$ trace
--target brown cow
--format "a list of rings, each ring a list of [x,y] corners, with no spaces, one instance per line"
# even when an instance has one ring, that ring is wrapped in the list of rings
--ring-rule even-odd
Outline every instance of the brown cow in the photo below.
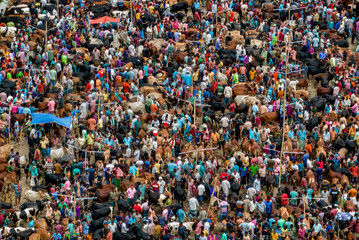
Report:
[[[327,94],[330,94],[331,90],[330,88],[318,87],[317,90],[317,95],[319,96]]]
[[[263,123],[271,122],[275,122],[275,121],[279,120],[279,114],[276,112],[266,112],[268,113],[264,113],[260,114],[260,118]]]
[[[34,223],[35,228],[41,228],[47,230],[49,229],[49,226],[47,222],[43,217],[42,219],[38,219],[35,223],[35,225]]]
[[[246,153],[250,153],[251,151],[251,145],[245,136],[244,139],[242,143],[242,147],[241,145],[242,150]]]
[[[38,233],[32,233],[34,234],[30,235],[29,240],[41,240],[41,235]]]
[[[11,119],[12,117],[11,121],[13,122],[18,121],[20,125],[21,124],[25,123],[26,114],[11,114]]]
[[[298,88],[303,88],[307,89],[309,84],[309,80],[305,78],[301,78],[303,79],[298,79],[298,82],[296,86]]]
[[[42,228],[36,228],[36,233],[39,233],[40,235],[40,239],[42,240],[46,240],[50,239],[50,233],[46,230]]]

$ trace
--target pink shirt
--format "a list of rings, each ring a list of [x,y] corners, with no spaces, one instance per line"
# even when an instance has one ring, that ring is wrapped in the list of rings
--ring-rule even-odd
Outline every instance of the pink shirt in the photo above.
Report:
[[[130,188],[127,190],[128,198],[132,199],[132,197],[133,199],[136,193],[137,192],[135,188]]]
[[[64,185],[65,189],[69,189],[71,185],[70,181],[66,181]]]
[[[138,75],[139,79],[143,79],[144,77],[143,72],[141,69],[138,73]]]
[[[200,235],[201,234],[201,230],[202,224],[203,223],[199,222],[196,227],[195,232],[196,235]]]
[[[54,112],[55,104],[55,103],[53,100],[49,102],[48,105],[48,111],[50,112]]]

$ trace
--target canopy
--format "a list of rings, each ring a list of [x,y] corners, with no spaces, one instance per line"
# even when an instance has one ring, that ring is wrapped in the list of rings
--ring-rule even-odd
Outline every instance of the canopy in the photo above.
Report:
[[[49,123],[55,123],[59,125],[63,126],[67,128],[71,128],[72,122],[72,117],[59,118],[51,114],[47,113],[33,113],[32,115],[33,119],[30,125],[44,124]]]
[[[112,18],[107,16],[103,16],[105,17],[102,17],[98,19],[90,20],[90,24],[98,24],[102,23],[111,22],[118,23],[120,20],[120,18]]]

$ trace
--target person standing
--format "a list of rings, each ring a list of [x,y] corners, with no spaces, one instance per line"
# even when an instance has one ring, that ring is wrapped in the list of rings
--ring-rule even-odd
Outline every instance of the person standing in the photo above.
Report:
[[[20,203],[22,192],[22,186],[19,182],[19,180],[16,180],[16,182],[13,187],[14,188],[15,198],[15,204],[18,205],[19,201]]]

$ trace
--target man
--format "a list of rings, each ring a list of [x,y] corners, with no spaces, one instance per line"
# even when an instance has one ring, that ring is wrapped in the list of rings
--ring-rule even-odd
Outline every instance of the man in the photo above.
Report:
[[[127,198],[128,203],[131,203],[133,198],[134,198],[135,195],[137,191],[134,187],[134,185],[130,185],[132,186],[127,190],[127,194],[128,200]]]
[[[188,214],[191,220],[195,218],[196,218],[197,214],[197,207],[199,207],[199,203],[195,197],[194,195],[191,199],[190,197],[189,204],[189,212]]]
[[[19,184],[19,180],[16,180],[16,182],[13,187],[14,187],[15,197],[15,202],[17,206],[20,201],[22,193],[22,187],[20,183]]]

